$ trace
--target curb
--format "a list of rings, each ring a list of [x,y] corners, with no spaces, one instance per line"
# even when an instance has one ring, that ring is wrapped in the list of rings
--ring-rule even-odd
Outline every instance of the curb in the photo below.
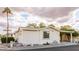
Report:
[[[49,47],[49,45],[37,47],[33,46],[27,47],[22,47],[14,48],[16,47],[12,48],[0,48],[0,51],[17,51],[26,50],[39,49],[48,48],[57,47],[61,47],[70,46],[79,45],[79,44],[67,44],[63,45],[53,45],[55,46],[51,45]]]

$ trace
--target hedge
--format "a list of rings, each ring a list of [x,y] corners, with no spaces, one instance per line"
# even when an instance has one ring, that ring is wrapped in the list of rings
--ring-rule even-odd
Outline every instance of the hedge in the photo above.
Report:
[[[6,37],[2,37],[1,40],[2,43],[10,43],[10,41],[15,41],[14,37],[8,37],[6,41]],[[6,42],[7,41],[7,42]]]

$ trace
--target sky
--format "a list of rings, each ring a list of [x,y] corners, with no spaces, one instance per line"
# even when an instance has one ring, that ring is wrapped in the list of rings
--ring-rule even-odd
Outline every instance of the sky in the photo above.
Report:
[[[39,24],[40,22],[44,22],[46,25],[51,24],[53,24],[57,26],[66,25],[71,25],[73,28],[78,29],[79,29],[79,7],[10,7],[10,8],[12,12],[11,16],[10,14],[9,17],[9,25],[11,26],[9,26],[11,30],[11,32],[13,32],[17,30],[19,26],[20,27],[24,27],[27,26],[28,23],[35,23]],[[2,34],[7,32],[3,30],[7,29],[6,28],[6,15],[1,12],[4,10],[4,7],[0,7],[0,33],[2,33]]]

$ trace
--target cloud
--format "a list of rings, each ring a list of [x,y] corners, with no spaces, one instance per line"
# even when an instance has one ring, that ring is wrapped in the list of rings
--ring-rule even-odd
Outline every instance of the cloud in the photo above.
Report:
[[[63,17],[59,19],[55,22],[60,23],[65,23],[69,21],[69,17]]]
[[[78,24],[79,26],[78,21],[79,23],[79,11],[78,7],[11,7],[11,9],[13,13],[14,14],[10,15],[9,19],[10,29],[12,29],[12,31],[16,30],[18,27],[27,26],[28,23],[37,23],[44,22],[46,25],[51,23],[54,24],[60,25],[67,24],[73,25],[73,27],[78,28],[79,28]],[[2,31],[2,29],[5,29],[6,27],[6,16],[3,16],[5,15],[1,13],[1,12],[3,9],[4,8],[0,8],[0,15],[1,15],[0,18],[0,29],[1,29],[0,31]]]
[[[21,11],[26,12],[36,15],[43,17],[56,18],[60,17],[67,16],[70,12],[75,10],[79,8],[77,7],[10,7],[10,8],[14,14],[15,10],[17,12],[23,12]],[[1,7],[0,10],[0,15],[3,16],[4,16],[2,13],[2,12],[4,8],[5,7]]]
[[[20,11],[22,10],[23,11],[33,13],[31,14],[37,15],[43,17],[56,18],[66,16],[72,11],[76,10],[78,7],[29,7],[25,8],[21,8]],[[17,9],[18,11],[18,8]]]

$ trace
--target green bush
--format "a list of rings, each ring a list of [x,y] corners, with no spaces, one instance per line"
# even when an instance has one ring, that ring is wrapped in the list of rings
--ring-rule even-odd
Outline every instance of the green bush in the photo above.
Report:
[[[10,41],[15,41],[14,37],[8,37],[6,40],[6,37],[2,37],[1,40],[2,43],[6,43],[10,43]],[[6,42],[6,41],[7,41],[8,42]]]

